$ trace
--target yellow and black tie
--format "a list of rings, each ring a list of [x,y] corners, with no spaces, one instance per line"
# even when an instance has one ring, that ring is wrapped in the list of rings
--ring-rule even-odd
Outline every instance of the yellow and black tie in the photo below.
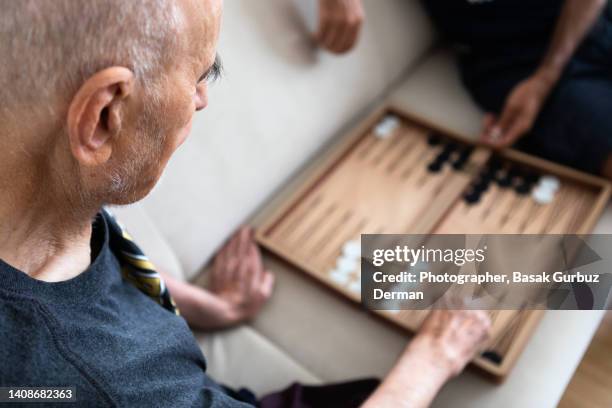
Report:
[[[167,288],[163,279],[156,270],[154,266],[135,243],[133,239],[122,226],[108,210],[102,209],[109,228],[109,242],[110,248],[119,261],[124,279],[125,279],[134,285],[142,292],[153,299],[163,307],[173,313],[179,315],[179,311]]]

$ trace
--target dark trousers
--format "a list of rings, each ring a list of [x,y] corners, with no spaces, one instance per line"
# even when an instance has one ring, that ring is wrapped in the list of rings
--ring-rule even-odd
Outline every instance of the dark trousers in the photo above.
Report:
[[[229,388],[223,387],[229,395],[238,400],[252,405],[259,408],[356,408],[362,405],[378,386],[381,382],[376,379],[362,379],[347,382],[313,386],[295,383],[284,390],[264,396],[259,402],[255,395],[247,389],[242,389],[235,391]]]

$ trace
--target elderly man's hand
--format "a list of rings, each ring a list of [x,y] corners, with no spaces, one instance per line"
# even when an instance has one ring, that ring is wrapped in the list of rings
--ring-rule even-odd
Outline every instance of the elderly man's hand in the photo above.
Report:
[[[509,147],[531,130],[554,84],[542,75],[537,74],[528,78],[517,85],[510,94],[506,100],[503,110],[499,117],[492,114],[487,114],[484,120],[481,140],[495,148],[504,148]]]
[[[344,53],[352,49],[356,44],[361,27],[364,20],[364,12],[362,7],[361,0],[319,0],[319,27],[316,36],[316,40],[319,45],[331,52],[339,54]]]
[[[387,406],[428,407],[446,381],[459,373],[481,348],[489,336],[491,323],[488,315],[482,311],[464,311],[432,310],[415,337],[409,344],[397,363],[381,384],[365,403],[364,408]]]
[[[253,230],[248,227],[242,227],[219,252],[215,258],[210,280],[210,291],[223,301],[225,307],[226,320],[234,324],[254,317],[260,310],[271,295],[274,282],[274,275],[270,272],[265,270],[262,261],[260,252],[253,238]]]
[[[443,310],[432,310],[422,325],[418,334],[409,346],[417,349],[421,355],[425,355],[435,363],[439,368],[450,376],[457,375],[484,345],[490,336],[491,322],[487,313],[483,311],[459,310],[455,311]]]

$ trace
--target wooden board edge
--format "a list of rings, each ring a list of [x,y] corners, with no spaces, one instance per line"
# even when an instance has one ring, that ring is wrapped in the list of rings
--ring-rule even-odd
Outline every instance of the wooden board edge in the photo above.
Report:
[[[606,182],[601,191],[595,205],[577,233],[578,235],[589,234],[593,231],[601,215],[605,209],[610,199],[612,191],[612,183]]]

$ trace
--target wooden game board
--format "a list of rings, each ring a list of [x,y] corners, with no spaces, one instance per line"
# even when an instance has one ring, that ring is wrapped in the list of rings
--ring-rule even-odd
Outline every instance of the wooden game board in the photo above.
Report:
[[[468,139],[414,117],[396,107],[385,105],[373,113],[338,145],[311,173],[298,189],[272,212],[257,231],[257,239],[263,246],[297,266],[303,271],[352,300],[360,303],[360,293],[354,289],[359,277],[357,270],[349,283],[341,285],[330,279],[329,272],[334,266],[345,242],[360,238],[360,234],[409,234],[450,233],[473,234],[513,233],[587,233],[592,230],[610,195],[610,184],[604,180],[515,151],[509,151],[494,157],[488,148],[471,144]],[[543,311],[493,311],[491,315],[493,323],[493,333],[488,353],[475,359],[474,364],[500,380],[508,374],[542,315]],[[502,172],[518,171],[554,175],[562,180],[562,185],[553,202],[545,206],[536,205],[528,194],[518,194],[515,189],[502,187],[495,183],[482,193],[477,203],[468,203],[465,198],[487,169],[495,165]],[[429,311],[414,310],[373,312],[403,328],[416,331]],[[448,164],[433,172],[429,166],[449,144],[454,146],[451,163],[471,149],[469,156],[457,169]],[[374,127],[389,114],[401,118],[401,124],[389,137],[382,139],[374,135]]]

